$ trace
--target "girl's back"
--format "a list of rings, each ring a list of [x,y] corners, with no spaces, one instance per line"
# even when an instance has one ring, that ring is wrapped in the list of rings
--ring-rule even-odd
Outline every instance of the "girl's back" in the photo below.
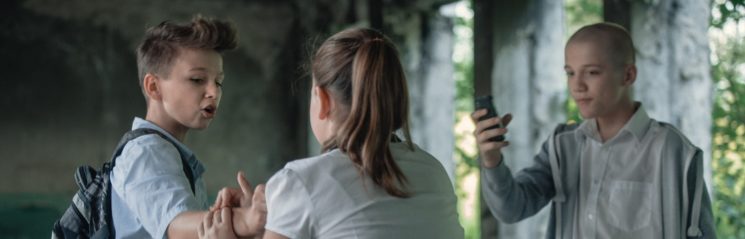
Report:
[[[394,197],[373,183],[370,177],[362,176],[355,165],[346,154],[337,149],[315,157],[295,161],[287,164],[285,168],[273,176],[266,186],[268,213],[266,229],[294,238],[462,238],[464,234],[458,220],[456,197],[451,183],[441,164],[433,157],[415,146],[413,151],[405,143],[391,143],[390,148],[393,158],[407,179],[404,189],[410,194],[407,198]]]

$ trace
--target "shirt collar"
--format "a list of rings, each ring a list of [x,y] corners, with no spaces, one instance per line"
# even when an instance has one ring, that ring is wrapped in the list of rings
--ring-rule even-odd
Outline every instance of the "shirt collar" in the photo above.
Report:
[[[578,139],[584,136],[584,137],[588,137],[597,141],[600,142],[600,137],[597,129],[596,122],[594,118],[586,120],[585,120],[579,125],[577,130],[575,134],[578,138]]]
[[[636,137],[637,140],[641,140],[649,129],[649,125],[651,120],[648,115],[642,104],[638,102],[635,102],[638,106],[637,110],[627,124],[621,129],[627,131]]]
[[[188,162],[193,171],[195,179],[199,177],[205,170],[204,166],[197,160],[194,154],[188,147],[178,140],[165,130],[153,123],[144,119],[135,116],[132,126],[132,130],[140,128],[147,128],[156,130],[160,132],[167,137],[173,142],[180,154],[184,156],[186,161]]]
[[[636,140],[641,140],[646,133],[649,128],[649,124],[651,120],[642,104],[639,101],[634,104],[638,106],[635,112],[632,116],[618,133],[619,135],[623,132],[628,132],[635,137]],[[597,123],[594,118],[585,121],[581,123],[577,131],[578,136],[584,136],[589,137],[601,143],[601,138],[597,129]]]

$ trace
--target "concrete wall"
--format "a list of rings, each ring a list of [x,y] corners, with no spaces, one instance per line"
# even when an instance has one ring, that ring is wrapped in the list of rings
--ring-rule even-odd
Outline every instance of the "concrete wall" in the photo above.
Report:
[[[208,168],[206,179],[209,190],[214,191],[225,185],[234,185],[235,172],[244,169],[252,182],[263,182],[289,160],[306,156],[317,151],[308,130],[307,113],[309,81],[300,67],[311,53],[315,43],[319,43],[332,33],[352,25],[368,26],[369,1],[320,0],[316,1],[294,0],[260,1],[184,1],[176,3],[162,0],[114,2],[77,0],[66,1],[36,0],[12,0],[4,2],[0,12],[0,66],[5,77],[0,82],[7,94],[2,94],[0,104],[7,112],[0,114],[0,153],[4,166],[0,168],[0,193],[70,193],[74,191],[73,172],[78,165],[87,164],[97,167],[109,159],[112,150],[122,133],[129,129],[134,116],[144,116],[145,104],[138,85],[134,50],[146,28],[164,20],[187,21],[196,13],[232,20],[239,30],[239,48],[224,55],[225,85],[219,115],[207,130],[189,133],[186,142]],[[452,153],[452,107],[441,108],[438,114],[429,113],[433,105],[442,106],[439,101],[429,103],[427,99],[441,99],[444,104],[453,98],[452,72],[441,66],[449,57],[448,34],[452,35],[447,19],[437,18],[437,7],[449,1],[385,1],[382,11],[385,20],[384,31],[394,39],[400,47],[412,88],[412,117],[416,141],[427,148],[438,149],[437,158],[450,160]],[[447,89],[444,98],[428,89],[428,85],[432,81]],[[432,127],[448,132],[436,137],[427,136]],[[445,117],[438,125],[420,118]],[[448,56],[433,55],[428,49],[437,49]],[[432,68],[431,59],[439,61],[437,68]],[[428,31],[433,23],[438,31]],[[446,71],[428,74],[440,68]]]
[[[79,164],[99,165],[107,160],[120,135],[130,128],[132,117],[144,115],[145,105],[138,86],[134,50],[146,27],[167,19],[186,22],[195,12],[233,20],[239,29],[240,49],[225,55],[226,84],[220,113],[209,129],[189,134],[186,141],[204,162],[210,171],[207,182],[212,187],[232,181],[235,170],[245,170],[254,181],[266,178],[287,160],[305,155],[306,114],[302,113],[306,105],[305,90],[291,91],[292,82],[299,79],[298,63],[302,61],[301,48],[313,26],[303,26],[298,4],[287,0],[284,4],[265,2],[245,3],[229,1],[211,3],[196,1],[171,5],[169,1],[133,1],[117,4],[106,2],[68,1],[15,1],[4,7],[3,24],[8,26],[2,33],[2,64],[6,77],[2,87],[10,92],[3,97],[2,106],[10,110],[1,117],[0,149],[5,166],[0,169],[0,192],[69,192],[73,190],[72,171]],[[309,22],[333,22],[337,19],[313,19]]]

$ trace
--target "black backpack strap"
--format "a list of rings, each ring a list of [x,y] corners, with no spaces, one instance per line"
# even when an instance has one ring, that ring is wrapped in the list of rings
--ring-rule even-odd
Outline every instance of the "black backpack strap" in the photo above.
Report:
[[[125,133],[119,142],[110,162],[110,165],[105,165],[104,168],[106,170],[112,170],[115,165],[115,160],[122,152],[125,145],[130,141],[136,138],[144,135],[155,134],[166,140],[175,146],[177,145],[173,140],[159,131],[154,129],[146,128],[139,128]],[[195,181],[192,170],[184,155],[177,149],[179,153],[182,164],[183,170],[188,180],[193,194],[196,195],[195,188]]]

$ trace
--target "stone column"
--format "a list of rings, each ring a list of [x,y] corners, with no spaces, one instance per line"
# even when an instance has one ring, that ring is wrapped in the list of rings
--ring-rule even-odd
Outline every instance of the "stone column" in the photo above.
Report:
[[[563,52],[564,28],[557,24],[563,21],[563,3],[559,1],[543,0],[533,0],[529,1],[505,2],[495,2],[491,12],[494,18],[493,37],[494,63],[492,71],[492,91],[499,114],[512,113],[515,118],[509,126],[510,132],[507,137],[511,144],[503,150],[505,162],[515,174],[525,167],[532,165],[534,156],[557,124],[565,120],[564,106],[566,85],[563,70]],[[549,209],[547,207],[535,215],[515,224],[499,224],[499,238],[544,238]],[[486,238],[491,235],[481,235]]]
[[[419,76],[409,78],[409,86],[411,101],[411,112],[412,136],[414,141],[440,161],[446,170],[450,179],[454,182],[455,163],[453,159],[453,155],[455,142],[453,128],[455,121],[455,88],[454,69],[452,57],[454,43],[453,28],[451,21],[444,17],[437,15],[427,20],[428,29],[421,48],[421,60],[415,74]]]
[[[711,137],[713,90],[709,57],[708,32],[711,1],[691,0],[670,0],[668,1],[633,1],[631,11],[632,16],[631,33],[636,49],[636,62],[638,74],[635,86],[635,98],[643,103],[650,116],[658,120],[670,123],[676,127],[695,145],[704,151],[704,175],[711,196]]]

